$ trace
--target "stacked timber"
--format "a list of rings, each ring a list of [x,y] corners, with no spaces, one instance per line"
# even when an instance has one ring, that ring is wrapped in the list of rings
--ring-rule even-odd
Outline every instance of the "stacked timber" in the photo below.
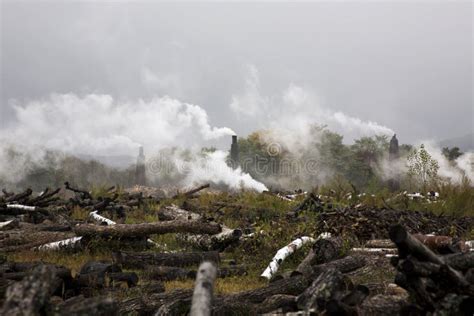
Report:
[[[460,248],[457,253],[441,255],[451,243],[440,242],[430,248],[438,248],[437,252],[433,251],[420,240],[411,234],[402,225],[396,225],[389,230],[390,238],[396,245],[398,249],[398,256],[392,258],[392,263],[396,268],[398,272],[395,278],[395,283],[409,292],[412,303],[404,307],[402,311],[421,314],[429,312],[435,315],[472,315],[474,311],[474,281],[472,277],[474,270],[474,252],[462,252]]]

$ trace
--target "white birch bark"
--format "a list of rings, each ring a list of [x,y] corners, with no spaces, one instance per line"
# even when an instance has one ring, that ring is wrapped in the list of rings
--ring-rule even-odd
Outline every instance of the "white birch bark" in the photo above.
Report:
[[[36,209],[36,207],[34,206],[29,206],[18,204],[9,204],[8,203],[7,208],[16,209],[24,210],[29,211],[35,211]]]
[[[190,312],[190,316],[209,316],[211,315],[214,286],[214,282],[216,278],[217,274],[217,268],[213,263],[209,262],[203,262],[199,267],[196,278],[195,286],[192,299],[192,304]]]
[[[303,236],[293,241],[286,246],[278,250],[276,254],[272,259],[270,263],[261,276],[267,279],[271,279],[278,270],[282,262],[289,256],[302,247],[305,243],[313,243],[317,240],[311,237]]]
[[[78,245],[83,237],[73,237],[67,239],[49,243],[39,246],[37,249],[41,251],[48,250],[58,250],[66,248],[72,248]]]
[[[116,222],[109,219],[103,216],[99,215],[97,209],[96,211],[90,212],[89,215],[91,217],[95,220],[100,223],[105,223],[108,225],[115,225],[116,223]]]

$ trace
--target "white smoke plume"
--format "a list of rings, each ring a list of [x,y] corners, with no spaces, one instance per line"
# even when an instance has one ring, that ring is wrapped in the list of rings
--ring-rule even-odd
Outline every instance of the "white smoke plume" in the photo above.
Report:
[[[454,183],[460,183],[463,179],[463,177],[467,177],[474,184],[474,152],[467,152],[465,153],[453,162],[449,161],[442,153],[442,149],[438,146],[432,141],[426,141],[421,143],[424,143],[425,148],[432,157],[434,159],[438,162],[439,166],[438,175],[443,178],[449,180]]]
[[[261,95],[261,87],[258,70],[254,65],[248,65],[244,91],[240,94],[233,95],[229,106],[241,119],[252,120],[261,128],[270,129],[276,134],[282,136],[278,139],[290,148],[307,136],[312,126],[316,125],[325,126],[330,130],[343,135],[345,140],[350,142],[355,139],[365,136],[384,135],[393,135],[394,131],[387,127],[371,121],[364,121],[346,114],[340,111],[336,111],[324,106],[322,101],[308,89],[292,83],[285,89],[281,95],[265,96]]]
[[[161,148],[169,146],[187,146],[207,140],[211,140],[235,133],[227,127],[211,127],[205,110],[196,105],[181,102],[169,97],[154,98],[150,100],[122,101],[114,100],[112,96],[108,95],[91,94],[81,97],[74,94],[53,94],[49,98],[21,103],[17,101],[13,104],[17,121],[13,128],[2,130],[2,142],[13,142],[28,147],[42,147],[74,154],[109,155],[115,155],[135,153],[138,146],[142,145],[148,148]]]
[[[178,181],[176,184],[180,187],[190,187],[209,182],[220,188],[236,191],[242,189],[248,189],[260,192],[268,190],[265,185],[252,178],[249,174],[245,173],[239,168],[235,169],[229,168],[226,162],[227,153],[223,151],[217,150],[213,152],[204,153],[200,153],[178,150],[163,151],[157,156],[151,158],[148,167],[149,174],[158,183],[168,182],[170,178]]]
[[[26,166],[45,164],[44,155],[48,150],[73,155],[128,155],[136,153],[139,146],[145,146],[150,152],[168,147],[195,147],[204,142],[235,134],[229,127],[211,127],[206,111],[198,106],[167,97],[154,98],[150,100],[118,101],[109,95],[89,94],[82,97],[74,94],[53,94],[48,99],[22,102],[15,101],[13,105],[17,122],[7,129],[1,130],[0,167],[0,176],[14,182],[20,180],[27,170]],[[244,188],[260,191],[265,190],[265,186],[238,170],[233,170],[226,165],[224,152],[217,152],[198,160],[191,160],[189,167],[190,172],[185,174],[183,185],[190,185],[196,183],[210,182],[226,186],[233,189]],[[7,148],[13,148],[23,154],[17,160]]]

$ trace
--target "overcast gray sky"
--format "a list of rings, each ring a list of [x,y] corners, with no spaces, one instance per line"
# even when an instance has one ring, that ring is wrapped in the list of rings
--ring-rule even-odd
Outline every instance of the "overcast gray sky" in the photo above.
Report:
[[[397,2],[352,1],[301,3],[154,3],[137,1],[96,3],[86,2],[1,2],[1,123],[3,128],[16,122],[8,100],[45,98],[52,93],[102,93],[125,99],[147,98],[166,94],[183,101],[199,105],[206,110],[213,125],[230,127],[239,134],[245,134],[261,126],[237,115],[230,108],[232,97],[245,92],[249,68],[258,70],[259,93],[269,98],[281,94],[292,84],[303,87],[318,97],[326,108],[386,126],[396,131],[402,143],[428,138],[443,139],[472,133],[474,124],[472,66],[473,55],[472,22],[472,2]]]

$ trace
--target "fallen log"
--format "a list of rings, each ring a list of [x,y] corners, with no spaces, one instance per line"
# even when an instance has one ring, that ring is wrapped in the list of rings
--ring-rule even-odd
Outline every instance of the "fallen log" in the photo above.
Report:
[[[296,302],[299,309],[308,310],[314,308],[320,311],[326,310],[326,305],[330,300],[340,298],[344,292],[346,292],[352,285],[350,281],[347,277],[344,277],[342,273],[336,269],[330,268],[321,273],[305,291],[297,297]]]
[[[11,230],[13,231],[6,231],[0,232],[0,251],[9,252],[30,249],[52,242],[58,241],[72,237],[75,235],[71,232],[61,232],[39,231]]]
[[[303,292],[311,283],[311,279],[305,277],[300,275],[285,279],[281,279],[271,283],[268,286],[256,289],[225,296],[216,297],[214,304],[213,314],[218,315],[225,315],[229,314],[229,311],[234,311],[237,309],[245,314],[249,314],[249,311],[255,310],[255,304],[260,304],[268,298],[272,296],[282,294],[296,296]]]
[[[182,194],[177,194],[172,197],[173,199],[179,197],[180,195],[184,195],[185,197],[189,197],[198,192],[202,190],[210,187],[210,185],[209,183],[198,187],[185,192]]]
[[[218,263],[220,261],[219,257],[219,253],[215,251],[209,252],[201,252],[179,253],[172,253],[132,252],[117,252],[112,254],[113,260],[124,268],[137,269],[144,269],[148,266],[152,265],[159,266],[168,266],[181,267],[185,266],[196,265],[204,261],[210,261]]]
[[[119,284],[124,283],[126,283],[128,288],[134,287],[137,286],[139,280],[138,275],[134,272],[111,272],[113,273],[108,273],[107,276],[109,280],[109,285],[113,287],[115,287]]]
[[[192,294],[192,290],[185,289],[180,289],[169,292],[154,294],[148,296],[142,295],[138,297],[125,300],[120,303],[119,315],[134,313],[140,315],[186,315],[189,311],[191,304]]]
[[[341,238],[337,237],[331,237],[327,238],[319,238],[314,244],[312,248],[314,253],[314,256],[310,263],[311,265],[315,265],[325,263],[337,259],[341,258],[343,254],[343,242]]]
[[[260,304],[256,307],[258,314],[270,313],[274,311],[278,310],[283,313],[292,312],[297,310],[296,300],[296,296],[292,295],[278,294],[267,298]]]
[[[55,315],[82,316],[89,315],[107,316],[112,315],[116,315],[118,312],[118,305],[115,300],[109,297],[100,297],[102,296],[86,298],[84,296],[80,295],[71,298],[57,305],[54,310]]]
[[[342,298],[341,301],[349,306],[358,306],[369,296],[370,292],[369,288],[363,285],[357,285],[357,286]]]
[[[79,273],[76,277],[76,282],[78,286],[82,287],[97,288],[101,288],[105,287],[108,283],[107,277],[109,273],[118,273],[122,272],[119,266],[115,264],[107,262],[89,261],[82,267]]]
[[[358,255],[352,255],[326,263],[318,265],[313,267],[312,276],[313,278],[320,275],[320,274],[329,269],[333,268],[343,273],[348,273],[356,270],[366,265],[366,260],[364,256]]]
[[[365,244],[365,248],[396,248],[396,245],[389,239],[374,239],[372,240],[368,240]]]
[[[461,295],[457,295],[452,293],[445,296],[438,306],[440,306],[433,315],[439,316],[442,315],[474,315],[474,296]]]
[[[179,279],[188,279],[196,277],[196,271],[184,268],[169,266],[150,266],[145,268],[146,274],[148,278],[163,281],[169,281]]]
[[[208,234],[218,234],[221,230],[220,224],[214,223],[209,223],[198,221],[184,221],[177,220],[173,221],[169,221],[152,223],[132,224],[120,224],[104,226],[91,225],[87,224],[79,225],[74,228],[74,232],[79,236],[110,238],[135,237],[139,237],[148,236],[154,234],[181,233]]]
[[[207,251],[214,250],[223,251],[229,246],[239,241],[242,235],[242,231],[239,229],[231,229],[224,226],[222,228],[222,232],[212,235],[195,235],[179,234],[176,236],[179,241],[187,244],[201,250]]]
[[[100,215],[97,210],[90,212],[89,215],[92,218],[96,221],[101,224],[108,225],[115,225],[116,223],[116,222],[109,219],[105,217]]]
[[[360,310],[360,315],[364,315],[383,316],[387,315],[394,316],[398,316],[404,306],[408,305],[407,301],[403,297],[392,295],[385,295],[379,294],[365,300],[361,305]]]
[[[196,270],[177,267],[165,266],[150,266],[145,269],[147,275],[150,279],[154,279],[163,281],[167,281],[179,279],[187,279],[196,277]],[[219,267],[217,273],[217,278],[224,278],[228,277],[246,275],[248,271],[242,266],[229,266],[227,267]]]
[[[4,303],[0,311],[0,315],[40,315],[41,310],[48,304],[49,299],[55,288],[55,271],[44,264],[33,269],[32,273],[21,281],[12,284],[6,291]]]
[[[36,248],[41,251],[56,250],[70,249],[79,248],[82,246],[81,241],[82,241],[82,237],[74,237],[66,239],[65,239],[54,242],[47,243],[39,246]]]
[[[167,206],[161,207],[157,214],[160,221],[181,220],[197,220],[201,219],[201,215],[196,213],[185,210],[180,208],[175,205],[169,205],[171,206]]]
[[[216,266],[212,263],[207,261],[200,264],[197,275],[193,294],[190,315],[193,316],[210,316],[211,314],[213,297],[214,287],[214,282],[216,278],[217,272]]]
[[[429,235],[415,234],[412,236],[420,241],[426,246],[432,250],[438,253],[443,254],[455,253],[460,252],[464,252],[468,251],[468,247],[463,240],[454,241],[452,237],[446,236],[437,236]]]
[[[38,209],[34,206],[30,206],[18,204],[8,204],[6,205],[7,209],[12,209],[26,211],[34,211]]]
[[[468,272],[465,273],[465,277],[468,282],[473,285],[474,285],[474,269],[472,268],[466,271]]]
[[[393,254],[397,254],[398,252],[397,248],[352,248],[351,251],[353,252],[372,253],[376,253]]]
[[[459,253],[447,255],[443,256],[443,260],[450,266],[454,269],[462,271],[466,271],[469,269],[474,268],[474,252],[471,252],[467,253]]]
[[[440,271],[441,265],[429,262],[421,262],[413,258],[408,258],[398,263],[397,268],[401,271],[408,275],[422,277],[429,277],[438,274]]]
[[[311,273],[312,271],[312,265],[315,259],[316,254],[313,248],[311,248],[308,254],[298,266],[295,271],[295,273],[303,274],[307,275]],[[327,233],[321,233],[317,238],[317,240],[331,238],[331,234]]]
[[[282,262],[290,255],[307,243],[313,242],[316,240],[310,237],[304,236],[293,241],[288,245],[278,250],[268,266],[265,270],[260,276],[270,280],[274,276]]]
[[[425,260],[437,264],[444,264],[443,260],[428,248],[420,241],[407,232],[403,226],[399,225],[391,226],[389,233],[390,238],[397,246],[400,258],[404,259],[410,254],[416,257],[421,260]]]

